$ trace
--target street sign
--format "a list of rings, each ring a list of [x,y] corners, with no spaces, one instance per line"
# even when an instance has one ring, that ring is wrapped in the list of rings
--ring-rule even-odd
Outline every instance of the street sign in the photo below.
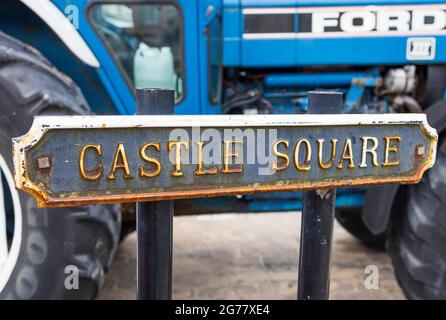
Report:
[[[32,127],[26,135],[13,139],[16,187],[33,195],[42,207],[68,206],[103,203],[115,203],[243,194],[261,192],[302,190],[371,185],[385,183],[416,183],[421,179],[423,172],[434,165],[437,139],[437,132],[428,125],[425,114],[386,114],[362,115],[250,115],[176,116],[104,116],[36,117]]]

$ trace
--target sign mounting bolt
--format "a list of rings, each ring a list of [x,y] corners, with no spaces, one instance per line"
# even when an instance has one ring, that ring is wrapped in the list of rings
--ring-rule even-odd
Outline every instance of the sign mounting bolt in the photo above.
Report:
[[[37,159],[38,168],[41,169],[47,169],[51,168],[51,164],[50,159],[48,156],[42,156]]]
[[[417,153],[420,157],[421,156],[425,154],[425,147],[422,145],[418,145],[417,148]]]

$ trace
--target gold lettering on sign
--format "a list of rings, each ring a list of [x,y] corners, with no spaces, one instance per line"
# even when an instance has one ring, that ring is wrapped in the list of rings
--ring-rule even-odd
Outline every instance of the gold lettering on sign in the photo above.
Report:
[[[161,164],[157,159],[150,157],[146,154],[147,149],[152,147],[153,148],[159,152],[160,150],[160,144],[158,143],[148,143],[141,148],[140,153],[141,158],[146,161],[156,166],[156,169],[151,172],[149,172],[145,171],[143,167],[139,167],[139,175],[142,177],[154,177],[160,174],[162,168]]]
[[[280,144],[284,144],[287,149],[289,146],[289,141],[285,139],[281,139],[274,142],[273,147],[273,151],[274,155],[285,160],[285,163],[279,166],[277,160],[277,162],[273,162],[272,166],[274,170],[279,171],[283,170],[287,168],[290,162],[289,156],[286,154],[278,151],[278,145]]]
[[[187,151],[189,147],[189,146],[188,142],[184,141],[169,141],[168,146],[168,150],[171,151],[174,147],[175,149],[175,169],[172,173],[172,176],[176,177],[180,177],[184,175],[184,174],[181,170],[181,155],[182,145]]]
[[[395,157],[398,150],[398,149],[401,139],[401,137],[397,136],[384,136],[385,144],[384,161],[383,166],[396,166],[400,164],[399,160],[398,159],[394,160],[396,159],[389,160],[389,155],[391,152],[395,154]],[[393,145],[394,146],[391,146],[391,142],[392,140],[397,142]]]
[[[243,172],[243,166],[242,164],[238,164],[238,165],[231,168],[230,169],[229,162],[231,158],[235,160],[240,156],[238,152],[229,152],[229,149],[236,146],[238,144],[243,146],[243,141],[224,141],[224,167],[222,171],[220,172],[225,173],[239,173]]]
[[[203,161],[203,148],[204,142],[202,141],[197,141],[196,143],[198,146],[198,159],[197,170],[195,171],[195,175],[212,175],[217,174],[218,170],[216,167],[208,168],[204,168]]]
[[[346,139],[344,143],[343,149],[340,160],[337,166],[337,168],[342,169],[345,160],[348,160],[349,162],[348,168],[355,168],[355,166],[352,149],[352,143],[351,139]]]
[[[361,163],[359,167],[363,168],[367,167],[367,153],[371,154],[372,164],[373,166],[378,167],[377,156],[376,150],[378,146],[378,139],[375,137],[361,137],[362,143],[363,141],[362,148]],[[368,144],[369,140],[373,142],[371,147],[368,147]]]
[[[95,144],[89,144],[82,148],[80,155],[79,162],[80,172],[82,177],[87,180],[92,181],[94,181],[100,178],[102,174],[102,164],[98,164],[92,171],[88,172],[85,169],[85,154],[88,149],[90,149],[95,150],[99,157],[100,155],[101,157],[101,145]],[[97,172],[95,173],[90,173],[92,172]]]
[[[107,177],[110,180],[114,180],[116,179],[115,174],[116,170],[119,169],[123,169],[125,173],[124,179],[130,179],[132,178],[126,154],[124,145],[123,143],[119,143],[118,145],[115,153],[112,167]]]
[[[338,140],[336,139],[331,139],[331,143],[332,145],[331,150],[330,157],[328,161],[324,163],[323,158],[323,145],[325,141],[324,139],[317,139],[318,147],[318,160],[319,166],[323,169],[330,169],[333,165],[335,158],[337,144]]]
[[[310,162],[312,154],[312,151],[310,143],[307,139],[303,139],[299,140],[295,147],[294,154],[294,164],[297,170],[302,171],[308,171],[311,169]],[[299,164],[299,156],[300,148],[301,144],[305,144],[306,148],[306,155],[303,164]]]

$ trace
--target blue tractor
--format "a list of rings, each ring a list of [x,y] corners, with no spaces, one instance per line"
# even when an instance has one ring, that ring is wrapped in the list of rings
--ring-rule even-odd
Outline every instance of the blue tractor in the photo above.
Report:
[[[435,0],[89,0],[2,0],[0,8],[0,298],[23,299],[46,299],[93,298],[97,294],[120,240],[134,229],[134,206],[97,206],[55,209],[38,209],[34,200],[13,188],[10,138],[27,132],[34,115],[99,114],[135,114],[135,87],[162,87],[176,90],[176,114],[286,114],[305,113],[307,108],[307,92],[311,90],[336,90],[344,93],[344,113],[426,113],[430,124],[438,130],[440,137],[437,164],[418,185],[345,189],[339,190],[336,204],[338,222],[369,246],[387,250],[392,258],[397,279],[408,298],[446,298],[446,149],[442,143],[446,126],[446,2]],[[176,201],[176,214],[192,214],[226,212],[295,211],[302,209],[301,192],[284,192],[270,194]],[[79,277],[78,289],[67,288],[65,279],[75,269]]]

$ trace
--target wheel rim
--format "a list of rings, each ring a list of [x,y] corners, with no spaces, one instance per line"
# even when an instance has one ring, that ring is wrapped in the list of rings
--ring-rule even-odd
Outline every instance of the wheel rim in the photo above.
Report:
[[[20,250],[22,235],[22,209],[18,192],[14,186],[14,180],[11,172],[7,165],[7,164],[2,155],[0,153],[0,292],[2,292],[12,273],[16,264]],[[10,229],[8,235],[8,224],[10,227],[13,223],[12,234]],[[7,200],[11,201],[12,209],[8,204],[7,208]]]

